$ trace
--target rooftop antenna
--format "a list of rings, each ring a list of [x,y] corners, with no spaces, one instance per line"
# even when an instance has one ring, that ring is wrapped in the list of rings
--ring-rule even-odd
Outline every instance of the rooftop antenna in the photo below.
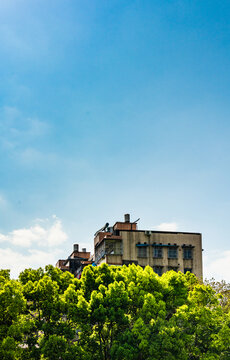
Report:
[[[99,232],[102,232],[106,230],[109,225],[109,223],[106,223],[102,228],[97,231],[94,235],[96,237]]]
[[[137,223],[140,219],[139,217],[137,220],[132,223]]]

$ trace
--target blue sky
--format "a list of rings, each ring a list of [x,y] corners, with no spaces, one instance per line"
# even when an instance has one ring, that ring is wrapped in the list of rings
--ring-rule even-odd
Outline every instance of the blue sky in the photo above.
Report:
[[[107,222],[112,223],[123,218],[123,213],[130,212],[133,220],[140,217],[139,228],[203,232],[204,272],[206,277],[224,278],[230,281],[229,213],[230,207],[229,185],[230,181],[230,124],[229,120],[230,70],[230,6],[229,1],[179,1],[64,0],[9,0],[0,2],[0,247],[0,265],[10,266],[13,274],[28,266],[42,266],[69,255],[73,242],[92,249],[93,233]]]

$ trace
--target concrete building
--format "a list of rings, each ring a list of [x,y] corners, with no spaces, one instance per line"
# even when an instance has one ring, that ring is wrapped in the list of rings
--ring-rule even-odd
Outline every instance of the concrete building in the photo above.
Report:
[[[137,221],[130,223],[130,215],[126,214],[123,222],[117,222],[111,227],[107,224],[95,234],[94,245],[95,263],[98,265],[105,263],[112,265],[120,265],[134,263],[144,267],[148,265],[152,267],[156,273],[161,274],[169,270],[180,271],[184,273],[189,271],[195,274],[198,278],[202,278],[202,237],[201,233],[180,232],[145,230],[137,230]]]
[[[68,258],[64,260],[62,259],[58,260],[55,266],[59,268],[63,271],[68,271],[72,273],[76,277],[80,279],[83,268],[87,265],[92,264],[93,261],[92,261],[90,252],[86,252],[86,248],[82,248],[82,251],[79,250],[79,246],[78,244],[74,244],[72,253],[70,254]]]

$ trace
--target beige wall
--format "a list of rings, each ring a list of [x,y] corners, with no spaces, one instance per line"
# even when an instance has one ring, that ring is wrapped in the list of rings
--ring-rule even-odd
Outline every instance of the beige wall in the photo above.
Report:
[[[120,234],[123,240],[123,260],[134,260],[138,261],[138,264],[144,266],[149,265],[152,267],[159,265],[159,266],[163,266],[163,272],[167,271],[169,266],[173,267],[177,266],[180,271],[184,272],[184,268],[192,268],[192,272],[199,278],[202,278],[202,243],[201,234],[191,233],[180,233],[158,232],[160,233],[150,231],[148,236],[145,231],[120,231]],[[179,245],[178,250],[178,259],[168,259],[168,248],[163,246],[163,259],[155,259],[153,256],[153,246],[151,246],[154,242],[163,244],[168,245],[168,243],[175,244]],[[182,244],[194,246],[193,251],[193,260],[183,260],[183,251]],[[151,245],[147,247],[147,258],[138,257],[138,249],[136,245],[139,241],[141,244],[146,243]]]

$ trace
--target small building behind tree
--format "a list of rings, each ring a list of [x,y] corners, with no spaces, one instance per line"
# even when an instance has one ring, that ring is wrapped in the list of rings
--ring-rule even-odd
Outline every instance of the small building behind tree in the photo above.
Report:
[[[72,273],[75,277],[80,278],[82,273],[83,269],[85,266],[93,263],[91,256],[91,253],[86,251],[86,248],[82,248],[82,251],[79,250],[79,246],[78,244],[74,244],[72,253],[68,256],[68,258],[63,260],[63,259],[58,260],[55,266],[59,268],[63,271],[68,271]]]

